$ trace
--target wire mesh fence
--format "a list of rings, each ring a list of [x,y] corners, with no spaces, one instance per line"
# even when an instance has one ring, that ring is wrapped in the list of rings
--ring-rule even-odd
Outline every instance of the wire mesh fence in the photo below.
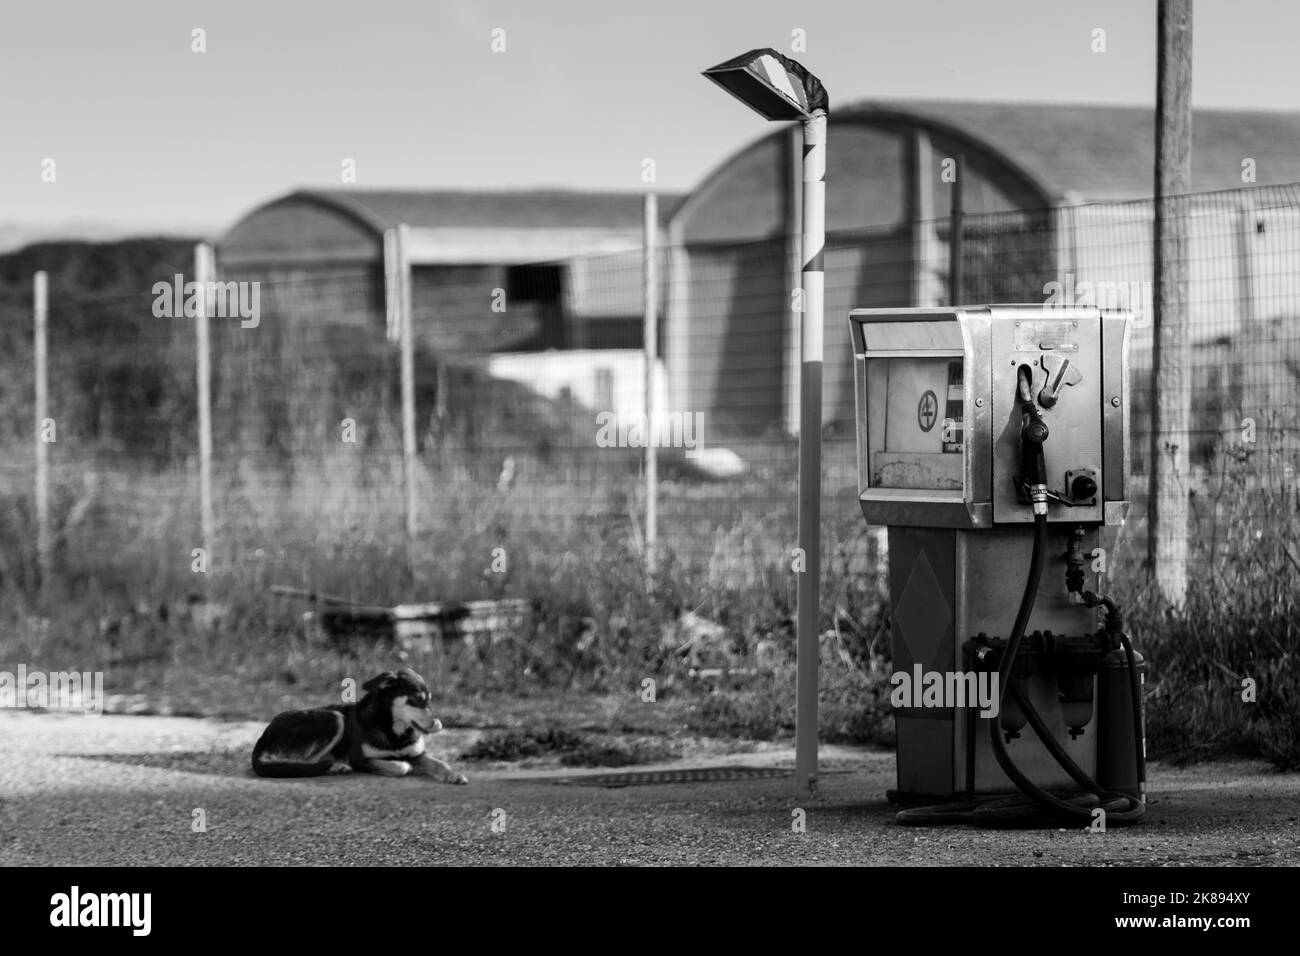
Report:
[[[220,270],[221,281],[241,284],[210,323],[214,535],[204,587],[226,577],[253,591],[279,581],[371,601],[597,593],[610,568],[640,566],[643,543],[645,441],[661,444],[658,541],[685,605],[697,588],[766,589],[792,605],[798,413],[797,252],[791,239],[682,245],[659,250],[662,313],[648,418],[642,331],[642,251],[522,265],[415,265],[410,279],[414,364],[416,541],[406,542],[400,349],[391,331],[390,289],[380,264]],[[192,589],[200,535],[194,320],[182,289],[50,297],[49,342],[52,575],[70,587],[126,596]],[[1136,202],[964,217],[960,269],[953,269],[949,220],[829,235],[826,256],[823,508],[825,553],[846,579],[873,573],[880,554],[858,511],[852,361],[846,314],[854,307],[1027,302],[1133,309],[1132,513],[1123,538],[1135,555],[1145,552],[1145,503],[1151,435],[1152,203]],[[1247,553],[1294,565],[1300,360],[1300,185],[1188,197],[1192,416],[1188,434],[1167,437],[1190,448],[1188,560],[1220,563]],[[31,297],[10,292],[0,300],[4,385],[5,584],[34,589]]]

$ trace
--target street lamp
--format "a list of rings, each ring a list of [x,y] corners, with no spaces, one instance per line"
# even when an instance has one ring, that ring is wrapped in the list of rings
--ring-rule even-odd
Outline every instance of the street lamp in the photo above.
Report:
[[[803,128],[802,283],[800,330],[801,359],[798,491],[799,500],[798,539],[804,562],[797,589],[797,649],[796,782],[811,789],[816,779],[818,731],[821,434],[824,308],[825,158],[828,100],[823,84],[797,62],[771,49],[756,49],[704,71],[704,75],[770,121],[800,120]]]

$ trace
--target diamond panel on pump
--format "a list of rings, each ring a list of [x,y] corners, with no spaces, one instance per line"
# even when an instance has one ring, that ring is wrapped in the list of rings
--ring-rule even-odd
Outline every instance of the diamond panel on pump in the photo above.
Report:
[[[936,653],[953,618],[951,607],[944,597],[942,587],[925,553],[922,549],[914,561],[894,611],[894,617],[899,633],[915,661],[928,666],[941,665],[941,670],[949,667],[951,663],[934,660]]]

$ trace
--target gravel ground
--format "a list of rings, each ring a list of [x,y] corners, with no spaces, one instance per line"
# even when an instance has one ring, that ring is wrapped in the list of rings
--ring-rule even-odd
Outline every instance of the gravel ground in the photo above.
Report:
[[[263,725],[172,717],[82,716],[10,711],[0,713],[0,865],[86,864],[99,865],[579,864],[1154,865],[1299,865],[1300,857],[1300,774],[1281,775],[1253,762],[1216,763],[1181,769],[1152,765],[1149,818],[1142,826],[1097,834],[1075,831],[918,830],[896,826],[883,796],[893,779],[892,754],[841,747],[825,748],[817,796],[799,795],[790,779],[665,784],[614,789],[556,784],[593,771],[481,769],[454,760],[477,732],[450,730],[432,739],[432,749],[471,775],[467,788],[352,774],[296,781],[265,781],[250,774],[246,757]],[[752,753],[699,759],[694,763],[793,766],[793,752],[773,745]],[[806,810],[806,834],[792,833],[792,810]],[[193,832],[196,809],[206,817],[206,832]]]

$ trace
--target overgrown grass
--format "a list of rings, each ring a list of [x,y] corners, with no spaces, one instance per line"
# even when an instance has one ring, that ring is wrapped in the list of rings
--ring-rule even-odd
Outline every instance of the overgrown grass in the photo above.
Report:
[[[507,490],[483,477],[495,469],[447,458],[420,466],[421,534],[409,554],[403,540],[397,459],[338,451],[299,460],[289,471],[246,465],[218,481],[219,528],[205,575],[191,569],[198,535],[193,476],[183,471],[126,476],[110,467],[59,470],[53,502],[57,577],[37,596],[32,515],[25,494],[1,491],[0,662],[56,669],[105,669],[109,691],[165,694],[181,702],[178,710],[256,717],[336,695],[340,683],[395,666],[392,649],[360,646],[344,653],[308,642],[300,621],[305,605],[270,594],[275,582],[322,591],[370,604],[521,596],[534,602],[530,628],[487,646],[440,645],[406,659],[441,690],[447,723],[489,725],[513,710],[572,714],[571,725],[768,739],[788,738],[794,728],[793,514],[762,506],[793,498],[788,474],[763,475],[732,483],[669,483],[664,490],[664,540],[678,546],[647,579],[634,515],[642,508],[626,470],[559,469],[523,458]],[[1140,565],[1141,523],[1130,526],[1105,581],[1127,610],[1129,630],[1148,661],[1148,736],[1151,755],[1185,761],[1225,755],[1259,756],[1284,769],[1300,769],[1300,613],[1300,522],[1293,480],[1265,473],[1268,459],[1231,456],[1198,504],[1188,599],[1180,609],[1161,603]],[[869,537],[851,499],[828,504],[823,565],[821,736],[826,741],[892,743],[887,616]],[[133,606],[176,602],[195,591],[225,609],[215,633],[183,616],[170,620],[150,662],[127,666],[109,662],[102,626]],[[690,611],[722,628],[690,658],[673,651],[690,636],[678,618]],[[656,704],[642,700],[646,679],[655,681]],[[580,759],[618,761],[620,755],[592,753]],[[1255,701],[1242,700],[1245,680],[1253,681]]]
[[[1187,597],[1181,606],[1170,606],[1147,580],[1140,555],[1125,553],[1111,577],[1125,606],[1129,630],[1148,662],[1147,727],[1150,753],[1181,762],[1233,755],[1265,758],[1281,770],[1300,770],[1300,509],[1294,472],[1283,467],[1279,451],[1228,448],[1201,494],[1194,499],[1194,527],[1190,537]]]
[[[514,597],[530,599],[534,611],[528,630],[473,649],[450,643],[406,658],[442,691],[455,719],[483,725],[504,698],[539,699],[565,693],[626,702],[605,714],[611,728],[641,720],[643,680],[657,681],[659,708],[701,732],[771,739],[792,726],[794,572],[789,568],[794,516],[767,513],[771,503],[791,498],[789,477],[767,475],[730,483],[666,482],[662,539],[669,546],[655,576],[647,578],[635,516],[641,513],[635,476],[613,467],[557,470],[523,458],[508,490],[482,479],[483,464],[450,461],[420,466],[421,534],[408,553],[402,529],[400,472],[393,458],[339,451],[299,459],[289,471],[246,465],[216,482],[219,522],[205,574],[194,571],[198,536],[194,476],[182,470],[125,476],[110,463],[58,469],[52,512],[56,574],[41,597],[36,586],[33,521],[24,494],[7,497],[0,534],[14,543],[0,599],[0,659],[56,669],[104,669],[109,692],[164,694],[176,710],[252,717],[335,696],[342,679],[361,680],[396,663],[391,648],[356,646],[344,653],[308,642],[302,623],[303,603],[271,594],[271,584],[298,586],[370,604]],[[867,671],[871,649],[864,623],[879,616],[860,518],[847,509],[827,537],[825,565],[841,639]],[[827,683],[829,734],[836,739],[873,739],[848,696],[870,682],[856,673]],[[718,686],[691,677],[692,666],[755,670],[759,642],[770,648],[761,677]],[[718,625],[723,635],[684,658],[673,651],[691,636],[676,623],[686,611]],[[128,656],[146,660],[115,664],[104,638],[105,624],[137,615]],[[184,597],[199,594],[224,612],[215,632],[184,615]],[[164,602],[173,609],[166,625],[150,619]],[[827,659],[849,675],[846,655]],[[688,721],[699,701],[715,701]]]

